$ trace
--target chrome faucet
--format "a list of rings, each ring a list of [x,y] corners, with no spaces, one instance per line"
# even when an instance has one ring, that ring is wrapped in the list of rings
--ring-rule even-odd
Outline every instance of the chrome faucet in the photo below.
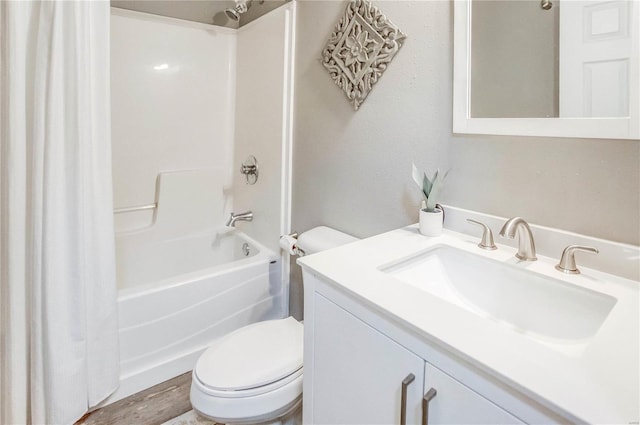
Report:
[[[533,236],[530,228],[527,222],[523,219],[519,217],[515,217],[508,220],[503,226],[499,233],[501,237],[505,237],[510,239],[514,239],[517,232],[518,240],[518,251],[515,256],[519,259],[525,261],[533,261],[537,260]]]
[[[253,220],[253,214],[250,210],[246,212],[240,213],[239,214],[235,214],[231,212],[228,220],[227,221],[226,226],[231,227],[235,227],[235,223],[238,221],[249,221],[249,222]]]

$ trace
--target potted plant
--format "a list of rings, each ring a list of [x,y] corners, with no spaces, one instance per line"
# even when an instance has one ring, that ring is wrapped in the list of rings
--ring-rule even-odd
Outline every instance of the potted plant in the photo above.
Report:
[[[412,164],[412,175],[413,179],[420,189],[424,199],[423,206],[420,211],[419,220],[419,225],[420,233],[426,236],[440,236],[442,232],[444,217],[443,208],[438,202],[448,171],[442,175],[438,169],[430,180],[426,173],[420,173],[414,164]]]

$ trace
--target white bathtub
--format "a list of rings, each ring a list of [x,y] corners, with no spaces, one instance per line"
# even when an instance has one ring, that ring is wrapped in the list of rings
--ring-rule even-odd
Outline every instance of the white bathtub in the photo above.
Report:
[[[240,232],[235,231],[220,236],[210,233],[153,243],[144,232],[117,235],[116,240],[117,275],[119,287],[119,314],[121,386],[104,404],[110,403],[192,369],[200,353],[210,345],[212,341],[235,329],[257,321],[286,317],[279,260],[275,254]]]

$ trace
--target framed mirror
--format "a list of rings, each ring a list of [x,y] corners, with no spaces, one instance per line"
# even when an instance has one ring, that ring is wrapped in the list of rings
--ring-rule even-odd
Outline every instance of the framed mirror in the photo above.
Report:
[[[632,0],[510,0],[455,0],[454,5],[454,82],[453,133],[622,139],[640,139],[640,3]]]

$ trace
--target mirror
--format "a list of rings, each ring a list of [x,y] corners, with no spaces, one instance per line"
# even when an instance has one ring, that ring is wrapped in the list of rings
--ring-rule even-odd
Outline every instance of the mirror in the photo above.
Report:
[[[633,1],[569,0],[469,0],[454,2],[454,132],[461,133],[601,138],[640,139],[640,39],[639,4]]]

